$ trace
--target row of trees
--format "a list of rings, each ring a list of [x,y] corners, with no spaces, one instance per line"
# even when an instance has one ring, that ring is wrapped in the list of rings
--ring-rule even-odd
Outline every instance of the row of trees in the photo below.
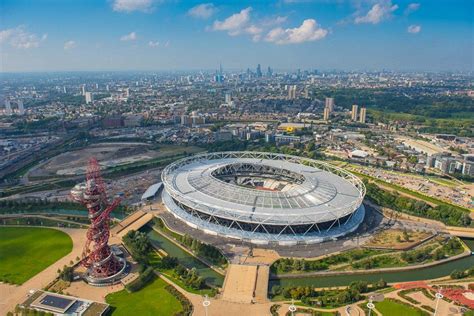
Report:
[[[377,282],[370,284],[364,281],[357,281],[350,284],[347,289],[341,290],[325,290],[317,291],[313,288],[309,286],[302,286],[286,287],[282,288],[276,285],[271,288],[271,296],[283,295],[286,299],[295,299],[300,300],[305,304],[310,306],[329,307],[336,307],[356,302],[364,298],[361,294],[380,289],[385,288],[388,284],[382,279]]]
[[[145,265],[149,265],[149,255],[152,250],[152,246],[149,240],[147,235],[143,232],[131,230],[123,237],[123,241],[127,247],[130,251],[133,258],[139,263]]]
[[[335,265],[339,264],[348,263],[359,260],[372,255],[380,253],[380,251],[368,249],[355,249],[339,254],[330,256],[323,259],[315,260],[311,260],[288,258],[283,258],[276,261],[271,265],[272,272],[280,273],[284,273],[292,271],[318,271],[327,270],[331,265]]]
[[[187,246],[192,250],[199,256],[203,257],[209,260],[212,264],[221,266],[226,264],[227,262],[226,258],[222,254],[216,247],[203,243],[198,240],[193,238],[187,234],[180,237],[180,242]]]
[[[454,226],[461,226],[463,227],[471,225],[472,220],[471,219],[468,212],[453,206],[443,205],[439,205],[435,207],[430,206],[426,202],[402,196],[397,193],[384,190],[379,187],[375,184],[364,180],[367,189],[366,196],[368,199],[381,206],[386,207],[405,213],[412,215],[440,221],[441,222],[447,225]]]

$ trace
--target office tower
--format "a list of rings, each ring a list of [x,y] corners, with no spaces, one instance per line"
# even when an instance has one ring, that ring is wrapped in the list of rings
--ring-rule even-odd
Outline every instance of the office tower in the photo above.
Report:
[[[352,121],[357,121],[358,111],[358,105],[354,104],[352,107],[352,111],[351,116]]]
[[[269,66],[268,65],[267,72],[267,77],[272,77],[273,72],[272,71],[271,67]]]
[[[262,76],[261,66],[259,63],[257,66],[256,72],[256,76],[259,78],[263,77]]]
[[[296,99],[296,85],[294,85],[290,86],[292,85],[288,86],[288,98],[291,99]]]
[[[85,98],[86,104],[88,104],[92,102],[93,101],[93,97],[91,92],[85,92]]]
[[[130,90],[131,89],[127,88],[125,90],[125,97],[128,98],[130,97]]]
[[[230,93],[226,93],[225,96],[225,102],[226,104],[230,104],[232,100],[231,95]]]
[[[85,96],[86,92],[86,86],[84,83],[82,86],[82,95]]]
[[[63,93],[66,94],[67,94],[67,89],[65,85],[63,88]]]
[[[362,107],[360,111],[360,115],[359,122],[361,123],[365,123],[366,121],[366,108],[364,107]]]
[[[324,108],[323,117],[324,121],[328,121],[330,116],[331,111],[330,108],[326,107]]]
[[[110,91],[109,85],[107,83],[106,87],[106,91]]]
[[[17,103],[18,107],[18,111],[20,115],[24,115],[25,112],[24,109],[23,101],[22,100],[18,100]]]
[[[334,108],[334,98],[330,98],[328,97],[326,98],[325,99],[325,107],[329,109],[330,112],[333,112]]]
[[[11,105],[9,100],[5,100],[5,107],[6,115],[10,115],[12,114],[12,110]]]
[[[99,84],[97,83],[95,85],[97,91],[99,88]]]

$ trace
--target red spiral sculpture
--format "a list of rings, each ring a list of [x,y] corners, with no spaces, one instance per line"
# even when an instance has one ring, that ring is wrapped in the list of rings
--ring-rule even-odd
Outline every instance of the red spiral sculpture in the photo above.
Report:
[[[90,158],[87,170],[85,187],[80,191],[72,191],[71,195],[74,200],[86,206],[88,210],[88,216],[91,222],[87,232],[87,240],[83,250],[81,263],[88,269],[88,273],[90,277],[99,279],[114,275],[121,269],[122,265],[113,254],[108,244],[110,233],[110,229],[109,225],[110,219],[110,213],[120,204],[120,199],[116,199],[110,204],[108,200],[105,185],[100,173],[100,166],[95,158]]]

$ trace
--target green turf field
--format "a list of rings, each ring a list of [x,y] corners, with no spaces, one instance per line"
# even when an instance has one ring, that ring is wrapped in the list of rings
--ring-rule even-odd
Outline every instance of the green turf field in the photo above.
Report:
[[[160,278],[156,278],[143,288],[136,292],[130,293],[125,290],[110,294],[106,296],[106,301],[113,309],[113,316],[123,316],[136,315],[144,316],[149,315],[166,316],[173,315],[183,309],[178,299],[168,292],[164,287],[168,284]]]
[[[398,315],[407,316],[424,316],[429,314],[413,307],[411,307],[393,300],[388,300],[388,299],[381,302],[375,304],[376,309],[384,316],[394,316]]]
[[[0,280],[10,283],[21,284],[69,253],[72,249],[72,240],[66,233],[50,228],[24,227],[0,227]]]

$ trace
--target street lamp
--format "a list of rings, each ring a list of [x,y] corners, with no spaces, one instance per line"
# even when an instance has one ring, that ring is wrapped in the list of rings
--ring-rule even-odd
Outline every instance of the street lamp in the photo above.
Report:
[[[369,310],[368,316],[372,315],[371,314],[372,309],[376,308],[375,307],[375,306],[372,302],[372,298],[370,298],[368,304],[367,302],[367,307]]]
[[[292,298],[292,302],[288,309],[289,309],[289,312],[290,310],[292,316],[294,316],[294,313],[297,309],[295,305],[294,306],[294,301]]]
[[[441,294],[441,289],[440,287],[439,292],[436,293],[435,296],[437,300],[436,301],[436,305],[434,315],[435,316],[437,315],[437,311],[440,299],[442,299],[444,297],[442,293]]]
[[[210,299],[209,301],[207,293],[204,297],[203,303],[202,304],[205,310],[205,315],[208,316],[208,307],[210,304]]]

